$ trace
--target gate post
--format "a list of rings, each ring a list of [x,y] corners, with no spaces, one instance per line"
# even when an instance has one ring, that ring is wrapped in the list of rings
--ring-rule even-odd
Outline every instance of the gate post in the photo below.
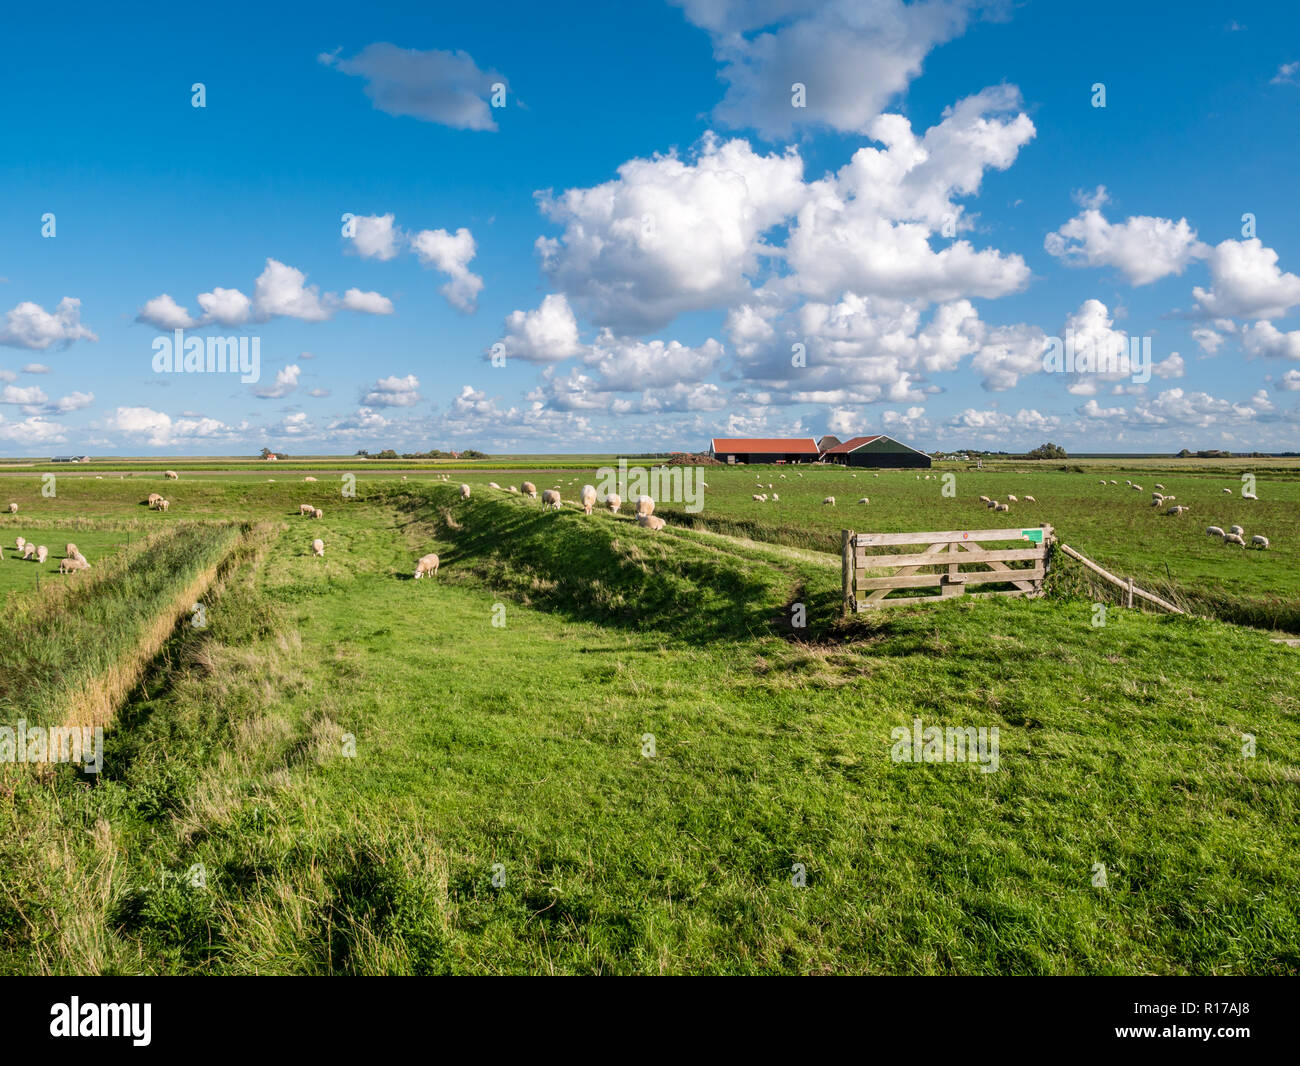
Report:
[[[842,530],[842,588],[843,594],[842,617],[847,618],[854,607],[854,532],[850,530]]]

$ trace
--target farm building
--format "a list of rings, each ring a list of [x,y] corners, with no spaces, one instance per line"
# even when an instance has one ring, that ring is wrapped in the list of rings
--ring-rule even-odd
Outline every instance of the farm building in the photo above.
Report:
[[[53,456],[50,462],[57,463],[85,463],[90,461],[90,456]]]
[[[885,435],[858,436],[832,447],[822,454],[822,461],[857,467],[891,467],[928,468],[933,464],[930,456]]]
[[[819,453],[823,454],[841,443],[840,439],[833,435],[828,434],[818,439],[817,444]]]
[[[812,438],[713,438],[710,451],[715,460],[725,463],[781,463],[816,462],[820,454],[817,442]]]

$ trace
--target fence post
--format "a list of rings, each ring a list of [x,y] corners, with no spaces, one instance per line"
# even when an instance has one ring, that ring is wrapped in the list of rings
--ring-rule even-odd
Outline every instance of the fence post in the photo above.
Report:
[[[852,608],[853,594],[854,556],[854,532],[850,530],[842,530],[842,588],[843,594],[842,617],[847,618]]]
[[[1133,607],[1134,591],[1134,579],[1130,575],[1127,585],[1127,607],[1131,609]]]

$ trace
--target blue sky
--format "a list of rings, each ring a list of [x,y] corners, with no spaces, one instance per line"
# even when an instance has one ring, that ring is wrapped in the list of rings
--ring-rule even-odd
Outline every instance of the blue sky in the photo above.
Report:
[[[698,450],[713,436],[888,432],[919,447],[1029,447],[1051,438],[1074,450],[1300,449],[1300,233],[1294,199],[1300,151],[1300,13],[1270,4],[899,3],[894,0],[643,0],[616,5],[227,4],[221,10],[67,5],[57,18],[24,8],[7,15],[0,170],[0,454],[242,454],[267,446],[294,454],[477,447],[489,451]],[[154,372],[154,342],[180,325],[190,337],[257,337],[261,377]],[[1068,337],[1092,353],[1150,353],[1151,363],[1112,362],[1106,372],[1048,372],[1042,353]]]

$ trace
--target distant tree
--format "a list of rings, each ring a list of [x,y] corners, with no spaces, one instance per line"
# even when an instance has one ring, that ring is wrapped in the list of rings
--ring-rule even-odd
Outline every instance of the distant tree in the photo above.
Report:
[[[461,458],[474,460],[489,459],[488,455],[480,451],[472,449],[461,452]]]
[[[1068,454],[1064,448],[1051,442],[1048,442],[1027,453],[1027,458],[1032,459],[1064,459],[1068,458]]]
[[[394,460],[398,458],[397,453],[392,449],[386,449],[377,454],[376,458],[388,460]]]

